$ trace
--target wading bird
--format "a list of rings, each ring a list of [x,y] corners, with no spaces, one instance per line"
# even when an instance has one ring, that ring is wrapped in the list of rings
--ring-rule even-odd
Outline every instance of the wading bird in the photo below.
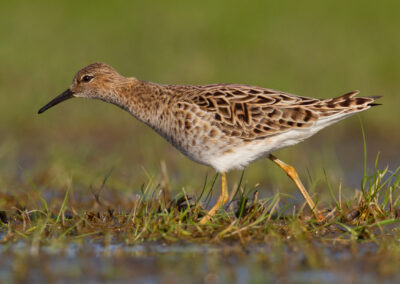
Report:
[[[284,170],[297,186],[314,214],[320,216],[314,203],[301,182],[294,168],[275,157],[270,153],[300,142],[328,126],[347,117],[376,105],[373,101],[380,97],[355,97],[359,91],[354,91],[336,98],[320,99],[298,96],[275,90],[252,86],[237,84],[189,85],[165,85],[148,82],[122,76],[115,69],[104,63],[93,63],[79,70],[75,76],[70,87],[39,110],[39,114],[61,102],[74,97],[96,99],[111,103],[129,112],[135,117],[149,126],[185,155],[194,161],[211,167],[221,174],[222,191],[216,203],[200,222],[205,223],[228,201],[229,197],[226,179],[226,172],[232,169],[241,169],[257,159],[267,157]]]

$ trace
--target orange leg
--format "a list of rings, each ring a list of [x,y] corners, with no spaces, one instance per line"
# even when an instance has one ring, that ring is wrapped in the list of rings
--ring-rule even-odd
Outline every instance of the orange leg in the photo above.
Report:
[[[229,194],[228,192],[226,179],[226,175],[223,171],[221,174],[221,182],[222,190],[220,195],[218,199],[216,204],[208,211],[206,216],[205,216],[200,220],[200,224],[204,224],[211,219],[211,218],[216,212],[218,210],[225,205],[229,198]]]
[[[278,158],[270,154],[269,157],[272,161],[285,171],[288,176],[292,179],[298,188],[305,199],[308,205],[316,218],[319,220],[322,218],[319,213],[313,201],[299,178],[297,173],[295,169],[291,166],[278,159]]]

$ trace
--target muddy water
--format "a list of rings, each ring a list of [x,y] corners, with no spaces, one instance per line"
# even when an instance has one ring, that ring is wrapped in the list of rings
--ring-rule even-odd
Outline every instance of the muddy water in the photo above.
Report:
[[[306,244],[294,247],[281,245],[274,247],[265,243],[244,248],[237,244],[215,244],[211,245],[197,244],[167,244],[158,243],[130,246],[115,244],[105,246],[99,243],[88,242],[70,243],[64,246],[59,244],[45,246],[38,249],[23,242],[19,242],[14,244],[0,247],[0,282],[21,281],[44,282],[94,282],[101,281],[118,282],[133,281],[137,283],[262,283],[270,282],[279,283],[375,283],[379,281],[386,283],[400,283],[400,272],[385,264],[388,260],[371,244],[358,245],[350,249],[344,245],[332,245]]]

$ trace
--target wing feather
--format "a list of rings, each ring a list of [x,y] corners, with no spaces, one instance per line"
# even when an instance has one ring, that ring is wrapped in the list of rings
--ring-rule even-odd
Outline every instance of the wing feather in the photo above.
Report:
[[[305,128],[310,126],[317,120],[319,116],[317,112],[309,109],[309,107],[320,102],[320,100],[311,98],[301,97],[279,91],[244,85],[230,84],[222,84],[218,85],[196,86],[185,99],[189,102],[197,105],[203,110],[213,114],[215,119],[213,123],[215,124],[226,134],[252,140],[267,137],[287,130],[290,128]]]
[[[201,110],[212,114],[213,119],[211,123],[219,128],[226,134],[248,140],[260,139],[293,129],[304,129],[310,127],[319,119],[346,115],[364,110],[377,104],[373,103],[378,97],[355,97],[359,91],[354,91],[333,99],[321,99],[299,96],[271,89],[239,84],[217,84],[213,85],[193,86],[176,86],[170,85],[174,92],[180,94],[178,100],[191,105],[197,105]]]

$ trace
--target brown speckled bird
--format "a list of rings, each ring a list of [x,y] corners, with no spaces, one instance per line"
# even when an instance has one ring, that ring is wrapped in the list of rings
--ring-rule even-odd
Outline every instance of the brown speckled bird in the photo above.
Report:
[[[347,117],[376,105],[373,101],[380,97],[356,97],[358,90],[333,99],[318,99],[298,96],[275,90],[252,86],[236,84],[192,85],[162,85],[122,76],[106,63],[92,63],[77,72],[70,87],[39,110],[39,114],[65,100],[75,97],[98,99],[114,104],[130,113],[135,117],[149,126],[185,155],[194,161],[211,167],[222,174],[222,191],[217,202],[200,222],[206,223],[229,199],[225,173],[232,169],[241,169],[257,159],[267,157],[281,167],[295,183],[303,195],[314,214],[320,216],[313,201],[302,184],[294,168],[281,161],[270,153],[300,142],[328,126]]]

